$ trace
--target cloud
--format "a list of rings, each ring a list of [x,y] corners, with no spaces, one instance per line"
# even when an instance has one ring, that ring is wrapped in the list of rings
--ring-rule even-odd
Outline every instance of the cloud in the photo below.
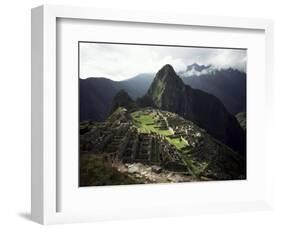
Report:
[[[177,72],[185,70],[187,65],[193,64],[195,62],[202,65],[211,65],[217,68],[226,68],[230,67],[245,71],[247,58],[246,54],[246,50],[228,49],[203,48],[185,47],[152,46],[140,45],[108,44],[96,43],[80,43],[80,78],[97,77],[103,77],[118,81],[130,78],[140,73],[156,73],[164,64],[171,64]]]
[[[204,66],[205,68],[201,70],[197,70],[193,67],[190,69],[185,71],[179,72],[178,73],[180,76],[185,77],[194,76],[198,76],[203,75],[210,74],[214,73],[217,69],[217,68],[211,65],[207,66]]]

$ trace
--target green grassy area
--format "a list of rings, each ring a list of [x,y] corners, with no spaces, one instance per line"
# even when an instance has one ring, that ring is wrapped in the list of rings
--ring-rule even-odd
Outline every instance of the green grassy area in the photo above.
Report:
[[[188,153],[183,153],[182,156],[185,164],[190,171],[192,175],[198,178],[201,178],[202,175],[205,170],[208,166],[208,164],[206,163],[199,164],[199,163],[194,161],[189,155]]]
[[[155,114],[154,113],[148,114],[146,114],[140,111],[137,111],[131,114],[133,118],[134,122],[134,124],[138,127],[140,132],[145,133],[149,133],[154,132],[159,134],[165,136],[171,135],[173,133],[169,130],[167,129],[162,129],[158,126],[157,122],[154,117]]]
[[[136,111],[131,114],[134,124],[138,127],[140,132],[145,133],[156,133],[165,137],[170,144],[174,146],[179,150],[180,150],[188,145],[179,137],[180,138],[171,138],[170,136],[173,134],[171,130],[167,129],[163,129],[159,127],[159,124],[157,124],[157,120],[155,118],[155,113],[146,114],[145,112],[141,111]]]
[[[178,150],[182,150],[183,148],[187,146],[187,144],[180,138],[174,138],[166,137],[166,138],[169,142],[171,144],[175,146]]]

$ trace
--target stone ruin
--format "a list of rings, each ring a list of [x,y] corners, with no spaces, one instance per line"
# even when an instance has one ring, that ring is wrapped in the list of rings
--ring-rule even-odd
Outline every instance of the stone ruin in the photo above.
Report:
[[[106,154],[112,156],[113,159],[126,163],[134,163],[139,162],[144,164],[157,165],[163,167],[168,166],[170,170],[175,169],[180,169],[175,165],[183,165],[183,163],[179,153],[177,153],[176,149],[172,146],[161,136],[156,134],[138,133],[137,128],[127,123],[121,123],[112,125],[112,123],[104,123],[101,125],[96,125],[92,127],[90,131],[80,136],[80,149],[82,153],[85,152],[95,154]],[[173,164],[168,164],[169,162],[173,162]]]

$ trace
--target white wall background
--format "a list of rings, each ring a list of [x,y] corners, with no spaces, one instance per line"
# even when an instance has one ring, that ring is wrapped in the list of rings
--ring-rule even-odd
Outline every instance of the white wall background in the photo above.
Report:
[[[29,221],[30,201],[30,71],[30,8],[43,4],[62,4],[110,8],[167,12],[208,15],[217,15],[251,17],[271,18],[275,20],[275,89],[276,99],[281,100],[281,85],[279,63],[281,59],[281,18],[279,1],[269,0],[252,1],[248,0],[234,0],[230,1],[220,0],[207,0],[203,1],[197,0],[190,1],[186,0],[175,0],[171,1],[157,0],[72,0],[51,0],[47,1],[25,0],[10,0],[1,2],[0,15],[1,40],[0,45],[0,74],[0,100],[1,104],[0,125],[1,136],[0,141],[0,223],[1,229],[37,229],[41,226]],[[281,225],[280,217],[281,213],[281,181],[280,177],[281,171],[279,166],[281,161],[281,152],[278,137],[281,127],[280,123],[281,114],[280,105],[275,110],[276,136],[274,156],[275,184],[275,210],[269,212],[239,213],[228,215],[208,215],[161,219],[137,220],[68,225],[50,226],[46,228],[59,229],[74,229],[82,227],[86,229],[172,229],[178,228],[195,229],[274,229],[280,229]]]

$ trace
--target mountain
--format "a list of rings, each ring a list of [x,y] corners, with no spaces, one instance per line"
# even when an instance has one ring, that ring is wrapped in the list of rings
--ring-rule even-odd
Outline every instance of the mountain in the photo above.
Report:
[[[80,121],[87,120],[104,121],[110,113],[110,110],[112,106],[114,96],[122,89],[126,91],[133,100],[144,95],[149,87],[153,79],[154,75],[148,73],[144,73],[136,76],[127,80],[121,81],[113,81],[109,79],[105,78],[95,78],[79,79],[79,90],[80,100],[79,104],[80,108]]]
[[[115,96],[118,91],[117,87],[111,80],[103,78],[90,78],[86,79],[79,79],[79,105],[80,121],[86,120],[103,121],[107,116],[109,112],[113,97]]]
[[[245,134],[234,116],[228,112],[221,101],[216,97],[210,94],[200,90],[191,88],[190,86],[184,84],[183,80],[178,76],[171,65],[167,64],[159,70],[145,96],[144,97],[146,102],[152,101],[151,106],[164,110],[179,114],[181,116],[186,119],[194,122],[201,127],[205,129],[212,135],[235,150],[241,153],[245,153]],[[141,99],[138,103],[142,103]]]
[[[187,66],[186,70],[178,73],[182,79],[184,83],[190,86],[195,89],[199,89],[214,95],[220,99],[227,109],[231,114],[235,115],[240,112],[246,112],[246,74],[238,70],[232,68],[222,69],[217,69],[210,65],[206,66],[194,63],[194,64]]]
[[[127,108],[125,109],[130,110],[136,107],[136,105],[135,103],[125,90],[121,90],[114,96],[112,104],[110,114],[112,114],[117,108],[122,107]]]
[[[241,127],[245,130],[246,130],[246,113],[244,112],[240,112],[242,113],[238,113],[236,116],[236,120],[237,119]]]

